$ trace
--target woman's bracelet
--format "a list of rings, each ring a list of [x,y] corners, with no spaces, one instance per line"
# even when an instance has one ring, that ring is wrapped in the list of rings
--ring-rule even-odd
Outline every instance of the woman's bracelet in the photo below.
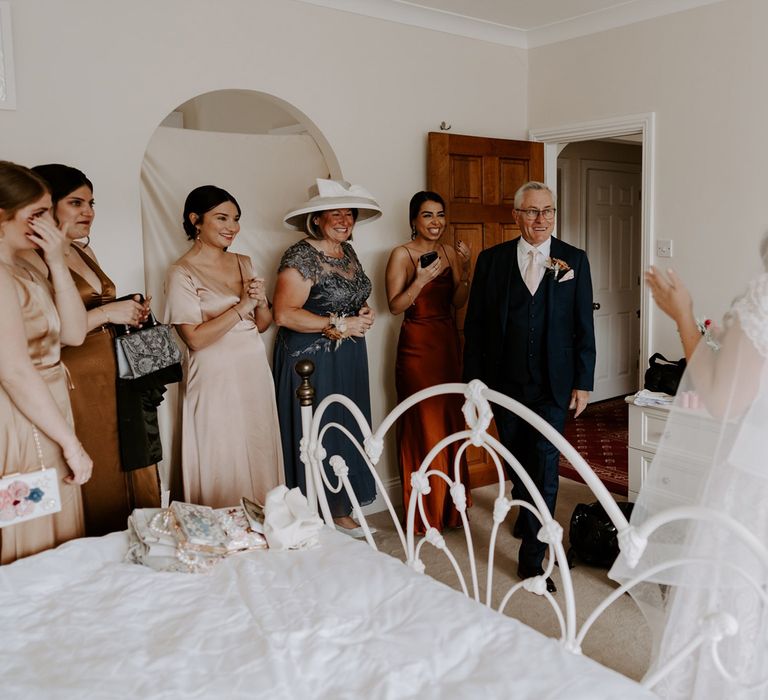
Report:
[[[104,307],[102,306],[103,307],[99,307],[99,308],[103,315],[106,320],[106,323],[111,323],[110,317]]]
[[[233,306],[232,308],[236,313],[239,318],[240,322],[244,320],[244,318],[239,311],[236,306]]]
[[[409,304],[409,306],[413,306],[415,302],[408,288],[407,290],[406,288],[405,292],[408,298]]]
[[[345,317],[343,315],[339,315],[332,313],[329,317],[329,321],[330,325],[338,330],[343,335],[347,330],[347,325]]]
[[[321,331],[324,336],[332,340],[340,341],[347,330],[347,325],[344,316],[331,313],[329,316],[329,324]]]

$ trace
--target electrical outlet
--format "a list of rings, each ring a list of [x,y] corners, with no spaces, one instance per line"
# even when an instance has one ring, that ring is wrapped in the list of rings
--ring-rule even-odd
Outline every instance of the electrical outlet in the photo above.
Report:
[[[673,257],[673,244],[672,240],[657,240],[656,247],[656,253],[657,257],[669,258]]]

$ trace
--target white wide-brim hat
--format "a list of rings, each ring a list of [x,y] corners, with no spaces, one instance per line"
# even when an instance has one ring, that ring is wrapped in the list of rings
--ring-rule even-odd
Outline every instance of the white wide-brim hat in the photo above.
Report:
[[[352,185],[347,182],[327,179],[317,179],[315,184],[309,188],[309,199],[297,208],[287,213],[283,219],[286,226],[292,230],[306,231],[307,216],[313,213],[336,209],[358,209],[357,223],[371,221],[381,216],[381,208],[368,191],[357,185]]]

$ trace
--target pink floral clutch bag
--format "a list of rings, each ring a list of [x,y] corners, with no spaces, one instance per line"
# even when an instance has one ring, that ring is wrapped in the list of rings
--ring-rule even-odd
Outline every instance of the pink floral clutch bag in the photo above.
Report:
[[[57,470],[44,466],[37,430],[32,428],[41,469],[31,472],[10,474],[0,478],[0,528],[5,527],[59,512],[62,509]]]

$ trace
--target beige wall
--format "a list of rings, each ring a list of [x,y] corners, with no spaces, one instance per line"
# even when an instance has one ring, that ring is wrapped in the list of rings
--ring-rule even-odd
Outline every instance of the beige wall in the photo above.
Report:
[[[768,198],[765,193],[768,146],[768,94],[763,88],[768,55],[763,31],[768,24],[768,4],[758,0],[732,0],[529,51],[529,121],[533,130],[621,115],[656,112],[655,236],[674,240],[674,264],[693,289],[698,315],[719,317],[747,280],[761,269],[757,252],[758,242],[768,226]],[[657,348],[680,355],[672,324],[655,313],[653,320]]]
[[[143,287],[139,175],[144,151],[157,125],[174,108],[200,93],[227,88],[259,90],[283,99],[308,116],[327,138],[347,179],[375,192],[384,210],[384,217],[359,231],[354,243],[375,286],[372,302],[379,319],[369,339],[374,421],[394,405],[394,356],[399,320],[389,317],[384,294],[384,270],[389,250],[407,239],[407,203],[412,193],[425,185],[426,133],[447,120],[455,132],[524,139],[528,127],[525,101],[527,64],[525,51],[376,20],[287,0],[134,0],[129,3],[105,0],[11,0],[18,106],[17,111],[0,111],[0,156],[25,164],[58,161],[82,167],[94,182],[98,213],[92,242],[104,266],[122,291]],[[385,477],[397,474],[390,444]]]

